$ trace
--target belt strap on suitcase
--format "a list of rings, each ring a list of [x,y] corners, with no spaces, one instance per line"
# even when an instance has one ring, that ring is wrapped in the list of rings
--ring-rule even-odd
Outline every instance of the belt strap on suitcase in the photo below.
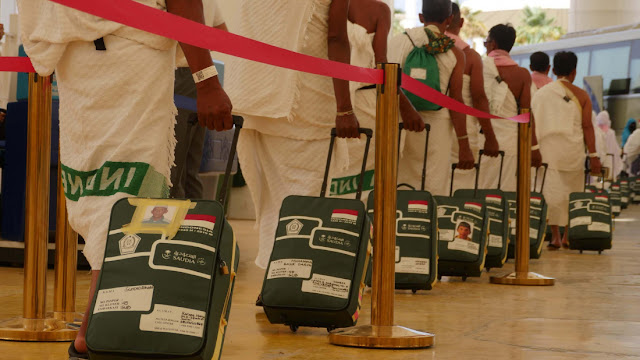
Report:
[[[426,176],[428,147],[429,143],[430,131],[431,129],[430,124],[425,124],[425,144],[423,162],[423,166],[421,176],[421,191],[425,191]],[[399,127],[398,150],[400,149],[400,142],[401,138],[402,130],[404,130],[404,124],[400,122]],[[406,184],[401,184],[397,186],[406,185]],[[400,152],[398,151],[398,157]]]
[[[227,189],[229,180],[231,176],[231,172],[233,165],[233,161],[235,157],[238,140],[240,132],[243,126],[243,118],[239,116],[233,116],[233,123],[235,127],[234,137],[233,137],[228,159],[224,175],[222,186],[217,200],[225,207],[228,199]]]
[[[360,201],[364,179],[364,178],[371,139],[373,134],[373,130],[365,128],[360,128],[358,133],[366,135],[366,142],[363,159],[362,166],[357,188],[356,199]],[[326,196],[326,192],[331,161],[335,139],[337,135],[336,128],[331,128],[331,137],[328,154],[324,176],[323,182],[320,194],[320,197],[323,198]],[[234,143],[236,140],[234,138]]]

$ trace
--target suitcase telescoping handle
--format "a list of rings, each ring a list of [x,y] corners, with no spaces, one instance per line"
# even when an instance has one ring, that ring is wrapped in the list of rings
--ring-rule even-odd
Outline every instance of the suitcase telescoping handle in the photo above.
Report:
[[[474,190],[474,197],[476,197],[478,188],[478,182],[480,167],[480,163],[477,163],[473,165],[476,172]],[[452,164],[451,176],[450,191],[450,197],[454,196],[453,195],[453,187],[454,181],[455,171],[457,168],[457,164]]]
[[[242,130],[244,119],[240,116],[233,116],[233,122],[235,129],[234,135],[232,140],[232,144],[230,149],[225,171],[222,186],[217,200],[221,203],[224,207],[228,198],[227,191],[228,183],[231,176],[231,172],[236,153],[237,145],[241,128]]]
[[[543,191],[546,179],[548,167],[548,163],[542,163],[542,166],[544,169],[543,177],[541,182],[540,193],[544,192]],[[536,168],[533,189],[534,193],[535,192],[537,188],[538,174],[540,168]]]
[[[611,175],[612,181],[613,181],[617,180],[615,178],[616,171],[615,173],[615,154],[611,153],[609,153],[606,155],[611,157],[612,164],[611,162]]]
[[[373,134],[373,130],[366,128],[360,128],[358,133],[366,135],[366,142],[363,159],[360,175],[357,188],[356,199],[360,200],[363,186],[364,178],[371,139]],[[335,140],[336,136],[336,128],[331,128],[331,136],[325,171],[324,178],[321,190],[320,197],[323,198],[326,196],[326,192],[329,172],[333,150]]]
[[[500,164],[498,180],[497,190],[500,190],[501,188],[502,173],[503,169],[505,153],[504,151],[499,151],[500,160]],[[484,155],[484,151],[482,148],[479,152],[478,164],[480,164],[483,156]],[[476,189],[477,191],[478,184],[479,170],[476,176]]]
[[[428,149],[430,133],[431,128],[429,124],[425,124],[425,143],[423,160],[423,164],[421,176],[421,191],[425,191],[426,178],[426,174],[428,154]],[[404,124],[399,122],[399,126],[398,147],[398,157],[400,153],[400,143],[402,130],[404,129]]]
[[[587,155],[585,162],[585,179],[583,191],[587,192],[586,191],[586,186],[591,184],[590,183],[591,177],[591,173],[589,157]],[[605,188],[604,185],[606,172],[605,171],[603,167],[601,170],[602,186],[602,190],[606,189]]]

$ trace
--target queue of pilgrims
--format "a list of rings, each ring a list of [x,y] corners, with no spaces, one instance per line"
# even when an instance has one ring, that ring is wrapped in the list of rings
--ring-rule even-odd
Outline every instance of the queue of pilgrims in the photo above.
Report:
[[[532,142],[530,163],[533,168],[530,229],[530,256],[540,257],[544,236],[549,228],[549,249],[604,250],[611,247],[612,215],[618,214],[628,201],[634,200],[635,178],[620,175],[637,173],[640,165],[633,161],[640,153],[640,132],[635,132],[635,120],[630,121],[623,137],[624,160],[607,112],[595,115],[588,94],[574,84],[578,59],[573,52],[556,52],[552,65],[544,52],[531,55],[531,71],[520,66],[509,56],[517,35],[512,25],[492,26],[484,43],[488,54],[484,59],[459,36],[465,24],[458,5],[448,0],[423,0],[420,26],[390,38],[391,10],[382,0],[239,0],[239,35],[311,56],[374,69],[376,63],[399,63],[405,74],[471,107],[506,118],[531,111]],[[237,58],[227,64],[224,91],[212,72],[195,71],[211,64],[210,54],[181,43],[184,52],[176,72],[176,91],[187,86],[189,95],[198,94],[198,109],[206,103],[213,116],[200,122],[218,130],[231,129],[231,110],[245,119],[237,146],[239,162],[256,210],[259,249],[255,264],[267,271],[258,304],[268,309],[275,303],[282,309],[307,308],[309,302],[351,298],[366,277],[369,236],[363,202],[353,200],[357,190],[339,184],[359,182],[367,196],[367,208],[372,211],[375,136],[362,174],[364,142],[358,129],[375,129],[376,89],[370,84],[357,83],[277,68]],[[148,164],[149,172],[145,190],[130,195],[84,193],[67,201],[70,224],[86,239],[85,254],[93,270],[92,289],[96,284],[102,266],[110,208],[122,196],[161,196],[167,184],[178,185],[183,174],[169,175],[173,158],[173,119],[172,86],[155,74],[173,70],[175,42],[77,14],[83,22],[74,23],[71,16],[48,17],[38,6],[54,7],[51,2],[20,2],[21,29],[26,50],[39,73],[57,72],[60,94],[67,96],[61,103],[61,158],[67,172],[82,174],[125,160]],[[479,276],[483,269],[501,267],[514,251],[518,125],[512,120],[476,118],[440,107],[410,93],[400,92],[399,112],[403,129],[399,148],[397,241],[396,254],[396,286],[413,290],[430,289],[438,275]],[[337,138],[332,158],[330,197],[315,208],[321,187],[333,127]],[[180,163],[191,146],[194,129],[179,129],[176,162]],[[212,0],[203,1],[206,25],[226,29]],[[166,1],[167,11],[196,20],[203,16],[175,2]],[[85,354],[86,321],[70,351]],[[116,115],[101,104],[80,99],[110,99],[120,109]],[[289,204],[308,216],[279,216]],[[121,63],[110,58],[136,58],[112,72],[102,69]],[[295,322],[282,313],[266,312],[270,320]],[[128,96],[121,86],[135,87],[143,96]],[[190,122],[191,115],[179,113],[177,126]],[[359,305],[358,296],[348,318],[355,322]],[[91,126],[71,126],[69,119],[90,122]],[[60,26],[56,21],[71,22],[59,32],[46,31]],[[103,35],[106,52],[93,41]],[[89,148],[72,139],[83,139],[97,146]],[[323,322],[316,316],[308,323],[318,327]],[[291,296],[293,290],[304,292],[304,296]],[[198,83],[189,85],[192,72]],[[341,265],[352,269],[340,274]],[[56,14],[69,12],[58,7]],[[327,327],[345,326],[332,322]],[[289,195],[299,196],[287,203]],[[104,136],[117,133],[127,136]]]

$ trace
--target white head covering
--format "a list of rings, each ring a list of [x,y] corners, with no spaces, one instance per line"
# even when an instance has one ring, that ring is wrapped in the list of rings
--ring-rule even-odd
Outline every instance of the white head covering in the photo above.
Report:
[[[598,114],[596,118],[597,124],[598,126],[603,127],[610,127],[611,125],[610,115],[609,115],[608,111],[604,110]]]

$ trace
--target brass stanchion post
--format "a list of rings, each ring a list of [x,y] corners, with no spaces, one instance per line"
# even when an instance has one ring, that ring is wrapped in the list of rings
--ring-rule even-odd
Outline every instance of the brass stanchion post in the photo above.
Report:
[[[394,325],[395,266],[396,202],[398,143],[398,122],[399,84],[400,68],[398,64],[378,64],[378,69],[383,69],[385,74],[385,83],[377,86],[377,114],[375,134],[376,143],[375,156],[375,176],[374,233],[374,258],[372,276],[371,324],[333,331],[330,335],[330,343],[337,345],[373,348],[419,348],[431,346],[434,342],[434,335]]]
[[[66,200],[64,192],[61,166],[58,162],[58,173],[56,227],[54,290],[54,318],[65,322],[81,324],[82,314],[75,312],[76,285],[77,253],[77,249],[78,235],[71,227],[68,222],[68,218],[66,208]]]
[[[68,341],[75,338],[76,330],[65,329],[67,324],[46,315],[46,281],[49,227],[48,221],[49,213],[49,194],[51,131],[51,109],[52,105],[51,88],[51,76],[41,77],[36,74],[29,74],[29,83],[28,118],[25,211],[25,255],[24,270],[23,317],[0,322],[0,339],[26,341]]]
[[[548,286],[554,284],[554,279],[535,273],[529,271],[530,243],[530,204],[531,170],[531,122],[526,123],[520,123],[518,127],[518,149],[517,192],[516,198],[517,202],[516,221],[516,245],[515,272],[504,276],[495,276],[490,278],[490,282],[494,284],[541,286]],[[530,111],[527,109],[522,109],[523,113]]]

